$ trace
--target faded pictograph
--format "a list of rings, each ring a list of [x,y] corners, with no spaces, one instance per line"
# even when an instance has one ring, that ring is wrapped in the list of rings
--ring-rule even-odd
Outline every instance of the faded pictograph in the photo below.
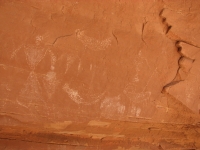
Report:
[[[103,78],[99,74],[99,70],[98,66],[96,66],[94,62],[92,62],[88,63],[88,60],[84,58],[78,57],[80,56],[75,56],[71,54],[69,54],[67,58],[67,67],[65,71],[65,72],[70,80],[64,83],[63,88],[62,88],[67,94],[69,99],[79,105],[91,105],[95,104],[105,97],[105,89],[100,88],[95,85],[99,85],[99,81],[98,83],[99,78]],[[67,74],[69,69],[73,70],[71,74]],[[71,67],[73,64],[73,68]]]
[[[81,29],[78,29],[74,32],[76,32],[76,36],[78,40],[82,42],[84,46],[90,49],[95,51],[99,51],[106,50],[111,44],[112,38],[110,37],[100,41],[101,40],[98,40],[94,38],[90,37],[86,35],[85,36],[85,32],[80,30]]]
[[[131,112],[132,115],[133,113],[133,116],[138,117],[140,117],[141,109],[140,107],[135,107],[137,106],[132,105]]]
[[[31,71],[26,82],[21,90],[18,98],[17,101],[24,106],[30,106],[31,104],[44,102],[42,97],[42,93],[41,86],[39,82],[36,74],[34,71],[39,62],[43,59],[46,54],[47,49],[46,51],[45,49],[40,47],[40,42],[42,41],[42,37],[41,36],[37,36],[35,45],[30,45],[24,46],[24,52],[26,56],[26,60],[31,70]]]
[[[49,53],[51,58],[51,68],[50,66],[51,71],[54,71],[55,70],[55,66],[57,59],[53,52],[51,51],[53,50],[48,50]]]
[[[82,56],[76,55],[75,56],[73,52],[72,54],[67,54],[65,69],[65,74],[67,74],[69,79],[69,81],[65,82],[65,83],[62,88],[68,96],[68,98],[74,102],[79,105],[91,105],[95,104],[101,100],[105,97],[105,91],[102,87],[98,82],[99,78],[105,78],[105,75],[101,76],[99,75],[100,71],[99,70],[99,66],[96,66],[95,61],[91,61],[91,62],[87,60],[87,56]],[[78,29],[75,31],[76,35],[76,39],[80,41],[85,48],[87,48],[93,51],[102,51],[108,49],[111,44],[112,40],[111,36],[108,38],[103,40],[99,40],[92,37],[87,36],[83,30]],[[106,79],[102,79],[103,83]],[[99,86],[100,85],[100,87],[96,87]]]
[[[16,56],[16,55],[19,50],[23,50],[26,57],[26,61],[31,71],[26,81],[26,82],[21,90],[17,99],[18,104],[19,104],[25,107],[29,107],[31,105],[45,103],[44,99],[42,95],[42,87],[39,81],[36,72],[35,74],[35,69],[45,56],[47,52],[49,52],[51,57],[51,71],[47,73],[47,74],[44,78],[44,82],[45,88],[47,92],[48,97],[52,97],[50,96],[54,93],[56,84],[56,74],[57,73],[53,72],[55,68],[56,58],[53,53],[42,45],[43,37],[39,35],[40,36],[36,36],[34,44],[24,45],[21,46],[17,49],[11,54],[11,59]]]
[[[130,115],[136,117],[140,117],[141,112],[143,111],[142,108],[143,106],[147,106],[148,104],[149,98],[150,100],[151,92],[149,91],[145,91],[137,92],[133,89],[135,89],[133,84],[130,84],[126,86],[123,92],[128,98],[130,100],[129,111]]]
[[[38,64],[44,57],[46,53],[46,50],[44,49],[37,49],[37,47],[33,47],[27,46],[26,48],[25,46],[24,54],[25,52],[27,62],[31,70],[35,70],[35,68]]]
[[[21,50],[24,46],[25,45],[22,45],[20,46],[16,49],[15,49],[11,55],[10,59],[12,59],[16,56],[17,52]]]
[[[84,97],[80,95],[79,91],[70,87],[69,84],[66,83],[63,87],[63,90],[68,94],[69,98],[75,102],[75,103],[80,104],[86,105],[90,105],[94,104],[98,102],[104,97],[105,93],[104,91],[103,93],[99,95],[93,94],[88,95],[87,98],[92,100],[93,101],[88,101],[83,98]]]
[[[134,59],[134,63],[136,67],[135,66],[136,75],[135,73],[133,82],[139,82],[140,81],[139,76],[140,70],[144,65],[148,67],[149,67],[147,59],[142,56],[142,51],[140,50],[137,55],[138,56]]]
[[[145,102],[150,98],[151,94],[151,92],[149,91],[143,91],[138,93],[138,91],[137,93],[135,88],[137,87],[133,84],[135,83],[131,83],[127,85],[126,86],[123,92],[132,102],[137,103]]]
[[[83,102],[83,98],[82,98],[77,90],[71,89],[67,83],[63,86],[63,89],[68,95],[72,100],[78,104],[81,104]]]
[[[31,104],[35,104],[43,102],[43,99],[41,94],[42,90],[36,74],[32,71],[29,75],[29,76],[25,84],[24,83],[24,87],[21,90],[19,96],[17,100],[17,102],[23,106],[29,107]]]
[[[125,108],[125,105],[121,104],[120,100],[120,98],[121,100],[120,95],[119,95],[115,97],[106,97],[101,103],[100,107],[101,111],[101,115],[104,117],[109,118],[113,118],[113,116],[122,116],[124,114],[126,106]]]
[[[50,73],[49,71],[43,79],[43,82],[45,89],[47,93],[48,98],[51,99],[53,94],[55,93],[56,87],[58,85],[58,81],[56,77],[56,73],[54,71],[50,71]]]
[[[53,52],[50,50],[48,50],[49,53],[51,58],[51,62],[50,71],[48,72],[47,73],[43,78],[43,83],[49,100],[50,98],[51,100],[53,93],[54,95],[57,86],[59,82],[58,81],[56,76],[56,72],[53,70],[55,70],[55,66],[57,59]]]
[[[136,117],[140,117],[141,112],[143,111],[142,108],[141,106],[140,108],[140,104],[144,105],[145,103],[147,106],[148,100],[149,100],[152,93],[146,89],[150,81],[156,70],[156,68],[150,76],[146,84],[141,91],[138,91],[137,86],[139,83],[140,85],[140,69],[146,67],[148,68],[149,67],[148,64],[147,59],[146,59],[142,56],[142,52],[140,49],[137,56],[135,60],[134,58],[135,70],[135,74],[133,78],[132,82],[128,83],[125,87],[123,91],[123,92],[129,100],[130,101],[129,110],[130,115]]]
[[[67,58],[67,62],[66,66],[65,73],[66,74],[73,63],[75,61],[76,57],[72,55],[69,55]]]

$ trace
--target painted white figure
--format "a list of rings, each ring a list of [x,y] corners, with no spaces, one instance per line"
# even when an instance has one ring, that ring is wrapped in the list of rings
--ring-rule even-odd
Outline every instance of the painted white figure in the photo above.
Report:
[[[50,73],[49,71],[43,79],[43,82],[45,89],[47,93],[48,98],[51,99],[53,94],[55,93],[56,89],[57,86],[59,82],[58,81],[56,77],[56,73],[52,71],[50,71]]]
[[[27,63],[28,64],[31,71],[26,82],[20,92],[17,100],[18,102],[19,103],[24,106],[30,106],[30,105],[35,103],[39,104],[40,103],[44,103],[44,99],[42,95],[42,88],[40,84],[36,72],[35,74],[35,70],[39,63],[43,60],[46,55],[47,52],[49,52],[51,59],[51,65],[50,69],[51,71],[47,73],[47,75],[43,78],[43,82],[45,87],[46,93],[47,91],[48,98],[51,98],[52,94],[54,94],[57,82],[56,78],[56,74],[57,73],[53,72],[55,68],[56,58],[52,51],[42,45],[43,40],[43,36],[39,35],[35,37],[35,43],[33,44],[29,44],[21,46],[18,51],[21,50],[23,50],[25,54]],[[16,52],[15,50],[11,56],[12,59],[16,54]]]
[[[86,47],[90,49],[95,51],[99,51],[106,50],[111,44],[111,39],[112,39],[111,37],[103,40],[101,41],[94,38],[90,37],[86,35],[85,36],[85,32],[80,30],[81,29],[78,29],[75,31],[77,39],[81,41],[84,45]]]
[[[88,102],[82,97],[78,91],[79,90],[74,89],[69,86],[70,85],[66,83],[63,87],[63,89],[74,102],[78,104],[89,105],[90,105],[94,104],[98,102],[104,97],[105,93],[104,91],[103,93],[99,95],[91,94],[87,97],[93,100],[89,102]]]
[[[23,85],[25,86],[21,89],[18,99],[18,101],[22,104],[28,107],[29,106],[32,104],[32,105],[43,102],[42,94],[41,96],[42,90],[36,74],[32,71],[29,75],[29,76],[25,84]]]
[[[101,115],[107,118],[113,118],[113,116],[122,116],[124,114],[125,110],[125,105],[121,104],[120,99],[121,99],[120,96],[121,95],[114,97],[106,97],[101,103],[100,107],[101,111]]]

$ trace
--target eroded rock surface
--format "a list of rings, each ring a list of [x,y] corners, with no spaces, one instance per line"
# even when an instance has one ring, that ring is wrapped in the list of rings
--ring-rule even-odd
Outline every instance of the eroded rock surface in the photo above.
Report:
[[[200,46],[198,42],[200,34],[199,10],[200,2],[196,0],[182,0],[172,1],[168,0],[120,1],[89,1],[74,0],[64,1],[53,1],[49,0],[39,1],[32,0],[28,1],[2,1],[0,3],[0,110],[1,139],[0,146],[5,149],[106,149],[200,149],[199,128],[200,117],[199,82],[199,54]]]

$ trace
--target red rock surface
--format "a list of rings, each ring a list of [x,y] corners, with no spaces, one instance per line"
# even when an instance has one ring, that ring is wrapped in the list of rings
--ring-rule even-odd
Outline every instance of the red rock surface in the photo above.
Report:
[[[113,0],[106,1],[98,0],[60,0],[56,1],[52,0],[8,0],[0,0],[0,7],[0,142],[0,149],[8,150],[23,149],[53,150],[72,149],[119,149],[135,150],[152,149],[200,149],[200,100],[199,75],[200,57],[199,53],[200,45],[198,41],[200,37],[200,20],[199,13],[200,1],[196,0]]]

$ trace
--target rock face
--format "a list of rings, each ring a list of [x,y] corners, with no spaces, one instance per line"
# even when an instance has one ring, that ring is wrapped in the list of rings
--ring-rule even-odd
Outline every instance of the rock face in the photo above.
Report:
[[[200,63],[200,45],[198,41],[200,37],[200,1],[196,0],[145,0],[141,1],[131,0],[112,0],[108,1],[96,0],[81,0],[57,1],[49,0],[11,1],[1,0],[0,5],[0,115],[0,149],[42,149],[55,150],[66,149],[136,149],[140,150],[147,149],[200,149],[200,131],[199,127],[200,117],[200,87],[199,69]]]

